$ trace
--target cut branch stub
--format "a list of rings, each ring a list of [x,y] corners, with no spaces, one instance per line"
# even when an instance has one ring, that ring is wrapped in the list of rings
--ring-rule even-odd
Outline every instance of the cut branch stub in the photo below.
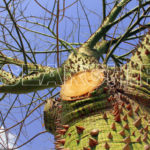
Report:
[[[61,90],[60,95],[62,100],[73,101],[73,100],[82,99],[88,97],[89,97],[90,93],[97,88],[103,83],[104,79],[104,70],[102,66],[100,64],[98,60],[95,56],[95,54],[91,53],[93,51],[85,47],[84,48],[80,48],[78,53],[76,54],[72,53],[64,63],[62,66],[62,67],[64,70],[64,83],[61,87]],[[83,52],[87,51],[90,53],[85,53]]]
[[[87,97],[89,97],[90,93],[101,85],[104,81],[104,72],[102,70],[98,69],[94,69],[89,71],[80,72],[74,75],[61,86],[61,90],[60,95],[62,99],[62,100],[66,100],[70,101],[80,99]]]

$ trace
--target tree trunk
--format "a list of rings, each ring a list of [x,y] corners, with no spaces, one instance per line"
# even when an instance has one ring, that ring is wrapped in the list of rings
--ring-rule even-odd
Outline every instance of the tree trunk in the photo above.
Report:
[[[64,64],[67,65],[67,81],[62,85],[61,94],[61,100],[57,101],[58,102],[57,107],[51,105],[51,109],[45,109],[45,115],[49,111],[49,116],[53,116],[55,124],[48,123],[49,118],[45,122],[47,129],[55,135],[56,143],[56,149],[85,150],[96,149],[94,150],[107,149],[118,150],[125,149],[123,150],[134,149],[150,149],[150,143],[149,122],[150,117],[149,113],[150,87],[148,80],[150,77],[148,70],[150,69],[149,65],[150,61],[150,34],[148,33],[144,38],[141,44],[137,48],[130,60],[130,61],[121,68],[108,68],[99,66],[97,61],[92,59],[88,56],[71,56],[69,60]],[[74,82],[72,82],[73,85],[65,90],[64,86],[68,86],[68,82],[77,76],[84,71],[97,69],[95,68],[103,70],[104,76],[103,82],[95,86],[92,91],[85,91],[80,95],[66,96],[72,89],[72,86],[74,90]],[[82,86],[82,84],[77,84],[76,91],[77,90],[74,94],[81,90],[83,88],[87,89],[87,86]],[[78,58],[83,59],[82,63],[79,63]],[[86,69],[83,67],[78,68],[78,66],[84,65]],[[73,71],[69,73],[70,69]],[[72,67],[69,67],[70,63]],[[87,61],[85,64],[84,60]]]
[[[145,112],[141,106],[137,103],[124,97],[119,100],[115,100],[114,106],[109,106],[107,99],[97,98],[97,102],[94,101],[87,105],[87,104],[83,106],[79,105],[79,108],[68,112],[63,118],[62,124],[69,124],[69,128],[65,134],[60,137],[66,141],[64,147],[73,150],[80,149],[78,150],[89,149],[98,149],[96,150],[105,149],[112,149],[116,150],[129,149],[144,149],[145,145],[149,144],[149,131],[148,127],[149,123],[149,114]],[[60,129],[56,129],[59,134],[63,134]],[[56,138],[56,142],[60,143],[59,138]],[[66,107],[63,109],[67,109]],[[127,102],[124,101],[127,100]]]

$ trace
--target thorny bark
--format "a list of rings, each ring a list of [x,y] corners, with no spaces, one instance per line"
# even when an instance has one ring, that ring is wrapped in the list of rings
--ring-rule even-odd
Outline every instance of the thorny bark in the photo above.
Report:
[[[109,147],[113,149],[122,149],[124,146],[124,149],[138,149],[149,148],[148,130],[146,125],[148,125],[149,113],[147,107],[149,108],[150,93],[149,92],[150,87],[148,81],[149,76],[148,72],[149,68],[147,66],[150,62],[149,53],[149,46],[145,48],[145,44],[149,45],[149,39],[143,44],[140,47],[135,53],[137,55],[132,57],[131,61],[127,63],[128,66],[124,65],[122,69],[123,73],[119,71],[115,72],[114,68],[106,70],[108,76],[107,81],[109,81],[108,87],[100,87],[100,92],[96,90],[96,95],[92,95],[91,97],[80,100],[76,102],[60,102],[56,105],[61,109],[52,108],[44,111],[47,113],[52,115],[53,121],[52,129],[50,129],[49,118],[45,123],[46,128],[55,135],[56,141],[56,149],[63,147],[71,149],[69,150],[84,149],[109,149]],[[0,92],[3,93],[18,93],[16,94],[26,93],[52,87],[56,87],[63,83],[65,77],[64,70],[65,63],[59,69],[33,64],[35,63],[27,63],[26,60],[27,55],[23,53],[24,59],[26,61],[21,61],[16,59],[10,58],[1,53],[0,60],[2,64],[14,64],[19,66],[23,65],[23,69],[27,72],[28,69],[30,73],[22,77],[15,77],[10,73],[0,69],[0,76],[3,83],[0,87]],[[132,25],[130,25],[124,35],[110,40],[105,41],[106,32],[110,30],[113,26],[130,14],[130,12],[136,12],[138,8],[136,8],[120,18],[116,19],[120,12],[129,1],[123,0],[121,2],[116,4],[108,17],[106,17],[103,23],[93,35],[79,48],[74,50],[75,55],[83,54],[93,58],[94,56],[97,61],[105,52],[108,56],[104,59],[105,65],[110,57],[114,58],[113,53],[116,48],[121,42],[125,41],[134,35],[150,26],[149,22],[146,26],[140,26],[139,28],[135,28],[149,11],[148,7],[141,16],[139,14],[139,20]],[[20,40],[20,44],[18,43],[24,53],[24,48],[18,27],[15,23],[15,27]],[[71,45],[60,39],[53,33],[55,38],[57,38],[57,46],[59,41],[65,47],[67,44],[74,49]],[[15,21],[9,10],[8,4],[4,0],[7,9],[13,22]],[[125,83],[127,78],[131,80],[130,84]],[[139,71],[140,65],[142,66],[146,64],[143,69]],[[69,59],[73,59],[73,53],[70,54]],[[110,51],[110,45],[114,45],[113,49]],[[137,84],[142,80],[142,86]],[[92,134],[98,134],[101,136],[93,136]],[[138,119],[142,121],[137,125]],[[64,130],[60,129],[60,125],[62,128],[62,123]],[[130,74],[126,71],[127,70],[131,70]],[[143,6],[148,4],[150,2],[146,2]],[[119,81],[117,81],[118,77],[121,77]],[[39,83],[44,84],[44,86],[39,85]],[[99,44],[98,41],[103,38]],[[141,145],[138,144],[141,139]],[[30,86],[35,84],[38,86]],[[113,115],[111,114],[113,109]],[[106,66],[104,66],[105,70]]]

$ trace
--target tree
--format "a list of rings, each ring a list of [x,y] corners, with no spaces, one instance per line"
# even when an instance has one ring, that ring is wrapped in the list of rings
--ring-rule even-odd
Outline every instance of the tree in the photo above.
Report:
[[[90,9],[86,8],[81,0],[73,1],[66,7],[66,1],[53,1],[52,8],[48,8],[50,2],[45,5],[41,2],[34,0],[36,4],[40,7],[44,16],[33,15],[29,15],[28,4],[24,1],[9,1],[3,0],[1,7],[1,12],[5,14],[1,22],[1,45],[0,62],[1,66],[0,75],[1,79],[0,92],[3,93],[2,98],[3,100],[8,93],[17,94],[10,108],[4,117],[1,115],[2,124],[5,125],[7,116],[13,109],[17,100],[20,104],[19,97],[20,94],[33,92],[32,98],[30,102],[25,104],[26,110],[25,115],[23,112],[23,119],[11,128],[19,124],[20,126],[14,146],[16,145],[26,120],[36,110],[44,104],[44,123],[47,130],[55,136],[55,145],[56,149],[71,150],[82,149],[86,150],[91,149],[150,149],[149,138],[149,113],[150,87],[149,80],[150,76],[149,72],[150,54],[150,34],[147,30],[150,25],[148,19],[150,10],[149,1],[143,1],[119,0],[110,2],[103,0],[103,19],[97,30],[93,34],[89,19],[87,12],[97,14]],[[75,36],[75,40],[80,41],[81,18],[79,16],[79,5],[85,16],[89,29],[89,37],[84,43],[78,42],[71,42],[70,36],[75,29],[75,27],[69,35],[66,27],[67,37],[61,38],[62,29],[64,24],[60,26],[63,19],[68,19],[74,23],[73,17],[71,18],[66,15],[67,9],[76,6],[79,24],[77,27],[79,36]],[[44,65],[41,59],[46,52],[45,59],[48,60],[48,55],[51,54],[49,58],[54,59],[56,53],[57,63],[57,67],[48,66],[46,60]],[[124,53],[118,54],[120,46],[127,47],[128,51]],[[125,31],[119,30],[121,24],[127,21]],[[20,67],[17,73],[12,71],[14,65]],[[39,90],[48,89],[48,91],[41,96]],[[61,87],[60,93],[55,93],[57,87]],[[37,51],[37,49],[45,48],[49,49],[45,51]],[[70,55],[65,58],[61,53],[62,52]],[[114,66],[109,65],[110,60],[114,62]],[[127,9],[132,5],[137,5],[132,9]],[[11,57],[8,56],[7,52],[11,52]],[[35,138],[46,130],[34,136]],[[47,94],[50,98],[46,100]],[[107,11],[110,6],[111,11]],[[139,44],[134,44],[139,40]],[[17,57],[17,53],[22,54]],[[52,47],[52,51],[48,50]],[[35,98],[38,94],[39,98]],[[132,50],[131,46],[135,47]],[[13,58],[12,54],[16,55]],[[39,57],[36,56],[40,53]]]

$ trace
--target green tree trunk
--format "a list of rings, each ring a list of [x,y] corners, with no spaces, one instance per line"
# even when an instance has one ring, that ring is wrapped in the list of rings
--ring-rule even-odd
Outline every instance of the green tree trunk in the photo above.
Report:
[[[65,99],[57,100],[59,107],[53,107],[53,109],[45,109],[45,115],[47,111],[55,116],[54,122],[55,122],[53,126],[51,123],[46,122],[46,128],[55,135],[56,143],[56,149],[71,150],[104,150],[102,149],[123,150],[121,149],[128,150],[132,149],[134,150],[141,149],[139,150],[145,149],[146,150],[150,149],[150,134],[149,130],[150,116],[149,112],[150,104],[149,105],[150,97],[150,83],[149,85],[150,72],[149,74],[150,66],[146,64],[150,64],[150,32],[144,38],[135,51],[129,62],[121,68],[103,68],[105,73],[105,82],[93,91],[87,96],[71,100],[72,101],[66,101]]]
[[[145,145],[149,145],[149,122],[149,113],[146,113],[144,109],[139,104],[134,101],[130,100],[126,102],[123,100],[127,100],[129,98],[123,96],[120,101],[116,100],[114,106],[109,106],[107,99],[102,99],[100,98],[96,100],[99,101],[94,103],[88,104],[89,108],[88,111],[80,106],[79,110],[78,115],[72,113],[76,110],[70,111],[69,115],[63,115],[64,117],[62,123],[69,125],[69,129],[66,131],[65,135],[61,135],[61,138],[57,138],[57,135],[63,134],[65,133],[60,131],[63,130],[58,128],[56,130],[58,134],[56,134],[56,149],[62,146],[61,141],[63,139],[65,139],[65,143],[64,147],[73,150],[79,149],[77,150],[90,149],[94,149],[98,150],[105,149],[120,150],[125,149],[144,149]],[[83,132],[79,131],[83,128]],[[77,115],[74,118],[73,115]],[[67,119],[69,121],[63,121]],[[72,120],[69,119],[70,116]],[[99,105],[99,110],[98,108]]]

